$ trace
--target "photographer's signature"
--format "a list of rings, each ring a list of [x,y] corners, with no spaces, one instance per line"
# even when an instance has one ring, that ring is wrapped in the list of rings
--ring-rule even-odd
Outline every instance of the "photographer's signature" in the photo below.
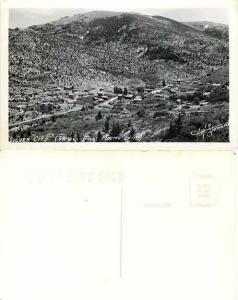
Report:
[[[229,123],[228,122],[226,123],[217,125],[207,124],[206,124],[204,128],[200,128],[196,131],[191,131],[190,135],[191,134],[192,136],[203,137],[201,138],[205,139],[205,137],[210,137],[214,136],[214,133],[223,129],[229,127]]]

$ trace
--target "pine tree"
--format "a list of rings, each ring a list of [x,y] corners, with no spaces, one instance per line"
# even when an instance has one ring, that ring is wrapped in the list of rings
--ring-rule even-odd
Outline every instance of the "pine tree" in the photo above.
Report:
[[[101,142],[102,140],[102,135],[100,130],[99,130],[97,135],[96,142]]]
[[[101,112],[100,110],[95,118],[97,120],[95,121],[102,119],[103,117],[102,113]]]
[[[120,87],[114,86],[114,94],[122,94],[123,92],[122,88]]]
[[[113,123],[113,126],[111,131],[110,134],[112,137],[117,137],[119,136],[121,131],[121,127],[119,123],[117,122],[118,123]]]
[[[71,142],[74,142],[74,133],[72,131],[71,136]]]
[[[129,137],[130,142],[135,142],[136,141],[135,138],[135,129],[132,127],[130,131],[130,139]]]
[[[13,132],[12,135],[13,140],[15,140],[17,136],[16,132]]]
[[[76,136],[76,140],[77,142],[81,142],[81,138],[79,133],[77,132]]]
[[[107,118],[104,125],[104,132],[106,132],[106,134],[109,130],[110,126],[109,122],[109,118]]]
[[[26,133],[26,137],[29,138],[31,137],[31,131],[29,127]]]

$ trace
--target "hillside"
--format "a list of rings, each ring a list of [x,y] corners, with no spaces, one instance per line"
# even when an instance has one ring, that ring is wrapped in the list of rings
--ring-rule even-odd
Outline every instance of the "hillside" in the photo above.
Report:
[[[69,23],[77,22],[80,21],[89,22],[95,19],[100,18],[104,18],[116,16],[117,16],[123,13],[118,12],[108,11],[90,11],[90,12],[82,14],[77,14],[73,16],[70,17],[68,16],[61,18],[58,20],[51,22],[52,24],[57,25],[63,25]]]
[[[117,14],[113,16],[111,11],[106,13],[110,16],[101,18],[104,12],[90,12],[76,17],[69,17],[69,22],[61,24],[54,23],[30,27],[24,30],[9,30],[9,55],[10,67],[9,71],[10,81],[18,81],[25,80],[35,82],[61,82],[61,84],[67,84],[71,81],[77,82],[81,80],[98,80],[113,83],[125,82],[132,78],[137,78],[142,81],[159,80],[165,78],[172,80],[178,77],[187,78],[206,74],[210,68],[227,64],[228,44],[224,41],[207,36],[197,30],[176,21],[158,16],[152,17],[135,14]]]
[[[229,26],[227,24],[219,23],[208,21],[196,21],[194,22],[186,22],[183,24],[189,25],[187,26],[194,27],[196,29],[202,30],[205,28],[203,27],[208,27],[226,30],[228,30]]]
[[[212,22],[204,21],[199,21],[195,22],[186,22],[185,24],[196,29],[201,31],[208,35],[222,40],[229,41],[229,26],[225,24]]]

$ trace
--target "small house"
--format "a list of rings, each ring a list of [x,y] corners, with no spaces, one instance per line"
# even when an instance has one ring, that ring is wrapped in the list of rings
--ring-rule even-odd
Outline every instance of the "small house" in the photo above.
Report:
[[[133,100],[131,99],[133,99],[133,95],[129,94],[128,95],[124,95],[125,99]]]
[[[75,95],[74,94],[70,94],[67,96],[71,99],[74,99],[75,97]]]
[[[76,104],[77,102],[77,100],[68,100],[68,104]]]
[[[138,96],[137,95],[134,99],[134,101],[138,102],[142,101],[142,97]]]

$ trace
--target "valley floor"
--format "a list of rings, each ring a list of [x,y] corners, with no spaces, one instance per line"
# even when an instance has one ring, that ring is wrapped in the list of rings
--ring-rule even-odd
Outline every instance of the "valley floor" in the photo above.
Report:
[[[114,91],[111,87],[98,87],[92,90],[82,90],[78,87],[60,87],[55,85],[29,86],[19,87],[15,85],[10,91],[11,100],[9,107],[9,141],[14,142],[166,142],[211,142],[229,142],[228,122],[229,116],[229,89],[228,84],[205,82],[201,80],[185,81],[177,81],[163,84],[165,85],[138,87],[133,90]]]

